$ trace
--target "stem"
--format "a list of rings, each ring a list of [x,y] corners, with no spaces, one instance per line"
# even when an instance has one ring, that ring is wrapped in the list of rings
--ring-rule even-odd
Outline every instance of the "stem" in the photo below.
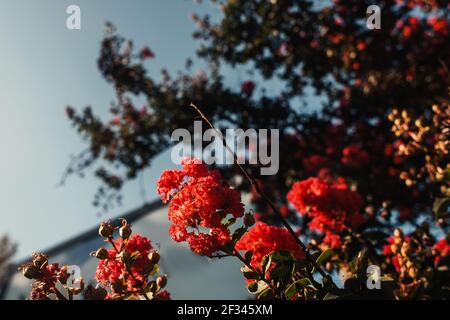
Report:
[[[255,190],[265,201],[281,221],[283,225],[302,249],[303,250],[308,261],[311,262],[314,267],[324,279],[328,279],[330,284],[335,288],[337,288],[336,284],[332,280],[319,265],[311,255],[306,245],[299,239],[290,225],[281,214],[274,204],[264,192],[261,188],[257,181],[252,178],[238,161],[237,155],[231,150],[221,132],[217,129],[214,126],[198,107],[192,103],[190,105],[200,116],[209,126],[212,129],[221,137],[223,144],[228,151],[232,154],[234,159],[234,163],[238,166],[240,170],[251,185]]]
[[[139,284],[139,286],[138,287],[141,293],[144,297],[146,300],[150,300],[145,291],[140,283],[136,278],[132,272],[131,268],[124,263],[123,263],[128,273],[132,278],[136,285]],[[120,252],[117,248],[112,238],[108,238],[109,243],[110,242],[117,254],[120,254]]]
[[[55,295],[58,297],[58,300],[67,300],[67,298],[55,287],[53,287]]]
[[[229,253],[225,252],[227,254],[231,256],[233,256],[237,258],[246,266],[251,270],[259,275],[260,280],[264,281],[274,292],[275,292],[279,291],[274,287],[270,281],[266,279],[264,274],[259,270],[254,267],[249,263],[245,260],[245,259],[237,250],[233,249],[233,252]]]

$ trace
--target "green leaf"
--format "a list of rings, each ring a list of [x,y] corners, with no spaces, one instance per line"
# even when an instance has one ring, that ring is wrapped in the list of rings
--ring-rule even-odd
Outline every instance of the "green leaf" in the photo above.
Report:
[[[310,279],[304,278],[299,280],[298,280],[291,284],[285,291],[286,298],[290,300],[292,297],[303,289],[311,285]]]
[[[251,260],[253,256],[253,251],[247,251],[244,256],[244,260],[245,260],[247,264],[250,264]]]
[[[227,227],[228,227],[232,225],[236,222],[236,218],[231,218],[227,220],[225,220],[222,224]]]
[[[278,265],[271,271],[270,275],[270,279],[279,283],[283,286],[286,286],[289,282],[292,277],[293,269],[294,265],[290,263],[287,264],[279,265]]]
[[[256,293],[258,289],[258,285],[257,282],[252,282],[248,284],[247,288],[250,293]]]
[[[275,251],[268,255],[272,256],[271,257],[271,260],[276,263],[294,262],[295,260],[295,259],[290,252],[286,251]]]
[[[286,251],[274,251],[264,256],[262,260],[262,269],[265,274],[270,268],[273,262],[278,266],[285,265],[289,265],[289,267],[291,267],[295,261],[295,259],[290,252]]]
[[[250,292],[254,294],[259,294],[268,289],[269,289],[269,287],[267,283],[263,281],[257,281],[250,283],[247,287],[249,291]]]
[[[140,252],[138,251],[133,252],[130,256],[130,258],[132,261],[136,261],[140,256]]]
[[[316,260],[316,262],[319,266],[320,265],[328,259],[332,254],[332,250],[331,249],[327,249],[323,251]]]
[[[328,292],[324,297],[323,300],[335,300],[339,298],[339,296]]]
[[[237,229],[236,229],[234,233],[233,232],[232,241],[235,243],[246,233],[247,229],[246,227],[242,227]]]
[[[268,254],[263,257],[261,265],[262,266],[262,270],[264,274],[269,270],[270,266],[271,266],[272,258],[271,254]]]
[[[241,269],[241,271],[246,279],[254,280],[259,279],[259,274],[255,272],[246,266],[243,266]]]
[[[158,264],[155,264],[153,267],[153,268],[149,274],[149,276],[153,276],[159,271],[159,267]]]

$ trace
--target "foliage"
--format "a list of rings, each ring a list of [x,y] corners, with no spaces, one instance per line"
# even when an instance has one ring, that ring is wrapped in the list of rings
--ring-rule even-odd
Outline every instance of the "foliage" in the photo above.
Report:
[[[186,109],[192,101],[201,107],[206,118],[220,129],[228,127],[280,129],[280,169],[277,175],[252,178],[259,169],[259,165],[224,167],[221,175],[211,173],[200,163],[202,174],[197,176],[177,171],[163,172],[162,180],[176,185],[160,193],[166,201],[172,196],[169,207],[172,237],[179,241],[188,241],[194,252],[212,257],[232,256],[241,260],[250,291],[260,298],[298,299],[359,298],[449,298],[449,262],[449,124],[450,118],[448,97],[450,54],[449,6],[447,1],[425,1],[419,0],[377,1],[382,11],[382,29],[370,30],[365,26],[366,10],[372,1],[335,1],[321,5],[305,0],[243,0],[214,1],[222,12],[218,20],[192,15],[199,29],[194,35],[200,42],[198,53],[209,65],[209,69],[193,73],[191,61],[175,78],[163,69],[160,80],[146,72],[145,63],[158,58],[148,47],[136,52],[132,43],[119,36],[110,25],[102,43],[98,65],[103,76],[114,88],[118,100],[110,108],[111,118],[104,120],[95,115],[90,107],[79,113],[69,106],[66,110],[68,117],[90,146],[68,166],[67,174],[83,173],[86,168],[95,167],[97,176],[103,181],[94,202],[107,210],[125,182],[149,166],[153,158],[171,145],[170,134],[176,128],[192,128],[194,116]],[[250,193],[254,214],[243,215],[245,221],[258,220],[258,224],[245,223],[232,230],[244,212],[234,213],[219,196],[224,190],[240,203],[235,191]],[[366,270],[368,265],[378,265],[384,276],[382,290],[368,290]],[[237,87],[229,86],[223,74],[223,67],[248,71],[248,78]],[[261,229],[273,243],[263,243],[258,253],[246,240]],[[318,94],[323,105],[306,105],[310,94]],[[332,280],[338,271],[345,277],[344,285],[338,286]],[[146,106],[136,106],[137,96],[146,98]],[[297,245],[294,249],[284,237],[285,231]],[[278,92],[268,91],[275,83],[281,88]],[[234,191],[225,181],[234,181]],[[183,212],[185,202],[192,211]],[[211,229],[203,234],[199,226]],[[196,188],[204,190],[203,194],[196,193]],[[231,212],[233,217],[222,220]],[[204,195],[208,202],[200,201]]]

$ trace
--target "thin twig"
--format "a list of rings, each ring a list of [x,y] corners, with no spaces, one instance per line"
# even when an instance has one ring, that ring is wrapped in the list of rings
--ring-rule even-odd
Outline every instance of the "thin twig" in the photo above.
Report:
[[[58,299],[59,300],[69,300],[55,287],[57,286],[53,287],[54,292]]]
[[[209,126],[212,129],[222,138],[222,142],[225,147],[233,156],[235,164],[237,165],[245,177],[253,187],[258,194],[262,197],[281,221],[284,226],[302,249],[304,252],[306,257],[323,278],[328,280],[331,285],[335,288],[337,288],[336,284],[333,281],[330,276],[325,273],[325,272],[311,255],[306,245],[299,239],[290,225],[281,214],[274,204],[270,199],[264,192],[257,181],[252,178],[243,167],[239,164],[237,156],[231,149],[228,145],[224,137],[219,130],[214,127],[214,126],[198,107],[192,103],[190,105],[200,116]]]

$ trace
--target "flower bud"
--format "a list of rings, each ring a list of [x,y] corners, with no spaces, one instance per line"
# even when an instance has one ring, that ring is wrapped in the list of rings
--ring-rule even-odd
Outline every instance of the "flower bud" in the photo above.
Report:
[[[100,248],[96,251],[91,253],[91,256],[93,256],[101,260],[104,260],[109,258],[109,256],[108,249],[107,251],[104,247]]]
[[[146,276],[150,275],[150,273],[154,270],[155,264],[148,260],[144,260],[143,259],[142,264],[139,269],[140,269],[139,272],[140,274]]]
[[[68,272],[68,270],[67,266],[64,266],[58,271],[57,276],[58,281],[62,284],[66,284],[68,279],[69,279],[70,275]]]
[[[45,265],[48,263],[48,257],[46,254],[40,253],[33,253],[32,255],[32,259],[33,265],[39,269],[40,269]]]
[[[397,228],[394,230],[394,237],[399,238],[403,238],[403,233],[401,229]]]
[[[407,257],[411,251],[409,246],[408,243],[404,242],[401,248],[400,252],[402,256]]]
[[[160,289],[165,287],[167,283],[167,277],[165,276],[158,276],[156,280],[156,285],[157,283],[158,288],[160,288]]]
[[[252,214],[248,213],[246,214],[245,214],[244,218],[244,222],[245,226],[250,227],[254,225],[255,221],[255,220]]]
[[[332,272],[334,268],[334,266],[332,262],[328,261],[325,266],[326,270],[330,272]]]
[[[32,265],[28,265],[22,268],[22,272],[25,277],[29,279],[38,279],[40,276],[41,275],[39,270],[36,266]]]
[[[409,268],[408,273],[408,274],[411,278],[415,278],[417,274],[417,269],[413,267],[411,268]]]
[[[157,264],[159,262],[160,258],[160,256],[158,252],[154,251],[153,251],[148,254],[148,258],[152,264]]]
[[[131,227],[124,218],[123,220],[122,218],[122,226],[119,230],[119,234],[122,239],[125,240],[129,239],[130,236],[132,232]]]
[[[104,238],[112,238],[114,229],[110,221],[105,221],[107,222],[102,222],[99,228],[99,235],[103,237]]]

